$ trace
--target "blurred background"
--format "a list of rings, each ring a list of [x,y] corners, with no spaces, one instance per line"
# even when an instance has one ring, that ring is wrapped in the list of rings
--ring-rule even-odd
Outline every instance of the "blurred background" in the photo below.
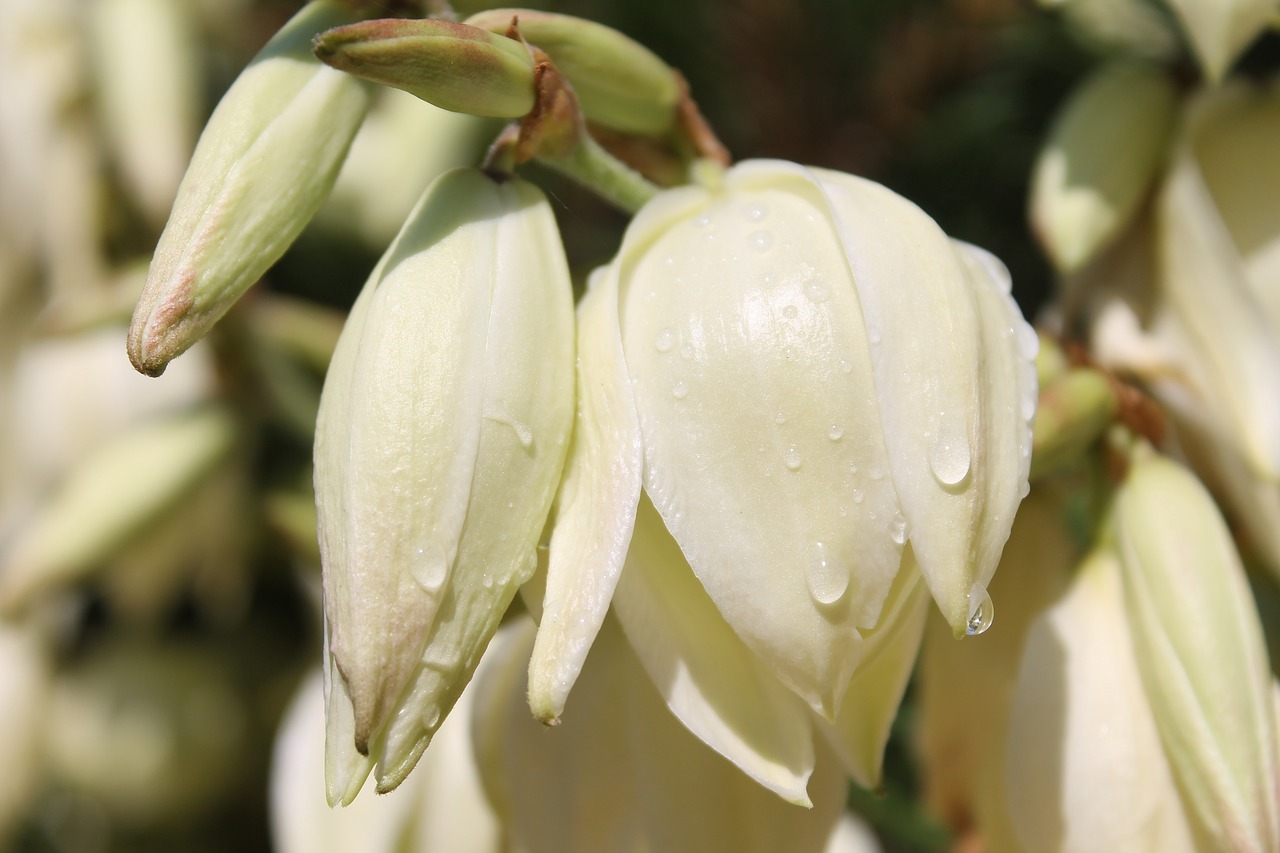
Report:
[[[0,689],[0,851],[269,851],[267,779],[276,723],[304,672],[319,662],[318,569],[310,488],[311,428],[327,358],[348,305],[420,189],[424,146],[396,143],[395,107],[375,112],[366,146],[387,174],[383,196],[365,197],[345,185],[299,241],[210,339],[184,356],[158,381],[134,375],[124,354],[124,328],[197,132],[233,77],[301,3],[282,0],[0,0]],[[1077,39],[1055,14],[1018,0],[648,0],[575,0],[534,5],[607,23],[647,45],[688,78],[694,97],[735,158],[777,157],[864,175],[913,199],[951,235],[995,251],[1012,269],[1015,295],[1030,317],[1045,301],[1053,280],[1024,223],[1028,175],[1051,116],[1104,48]],[[867,817],[890,851],[938,851],[953,845],[945,830],[922,811],[912,757],[910,696],[894,729],[883,792],[853,791],[850,806]],[[531,170],[553,199],[577,281],[613,254],[627,219],[553,174]],[[480,124],[447,155],[476,163],[495,128]],[[101,507],[148,506],[147,519],[112,526]],[[1268,36],[1247,57],[1245,66],[1274,67],[1277,39]],[[154,89],[152,108],[132,113],[128,93]],[[142,459],[163,465],[163,475],[139,474]],[[458,2],[464,16],[487,4]]]

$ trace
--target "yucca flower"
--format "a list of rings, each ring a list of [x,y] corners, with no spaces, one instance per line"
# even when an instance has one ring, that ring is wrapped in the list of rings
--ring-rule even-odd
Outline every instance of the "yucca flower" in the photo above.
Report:
[[[536,717],[557,720],[610,601],[651,676],[685,723],[781,795],[801,802],[811,765],[809,718],[845,728],[846,764],[869,784],[878,775],[880,750],[919,640],[920,612],[912,600],[921,574],[955,634],[984,629],[992,609],[985,593],[1027,483],[1037,339],[1012,302],[1006,270],[988,253],[950,240],[921,210],[883,187],[856,177],[774,161],[739,163],[716,184],[667,191],[639,212],[614,262],[594,273],[579,309],[579,416],[551,543],[544,610],[530,670],[530,701]],[[899,650],[876,688],[854,685],[885,644]],[[756,698],[736,712],[735,690]]]

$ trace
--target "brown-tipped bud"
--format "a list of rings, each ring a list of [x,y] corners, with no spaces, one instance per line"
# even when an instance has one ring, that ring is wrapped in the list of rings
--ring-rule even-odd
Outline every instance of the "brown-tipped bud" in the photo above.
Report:
[[[534,63],[527,48],[519,42],[469,25],[440,20],[382,19],[342,26],[317,35],[312,46],[317,57],[332,67],[369,80],[404,90],[443,109],[481,116],[516,119],[528,113],[534,106]]]
[[[621,132],[657,136],[669,131],[675,119],[680,93],[678,80],[674,71],[647,48],[612,28],[576,17],[524,9],[495,9],[481,12],[469,18],[467,24],[494,32],[506,32],[515,21],[522,37],[546,53],[572,85],[589,120]]]

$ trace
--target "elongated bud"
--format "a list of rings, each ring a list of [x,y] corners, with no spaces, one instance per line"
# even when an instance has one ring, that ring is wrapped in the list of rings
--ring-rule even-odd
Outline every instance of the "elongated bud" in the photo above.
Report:
[[[1176,94],[1172,83],[1158,67],[1125,61],[1103,67],[1076,92],[1057,119],[1034,169],[1031,200],[1031,217],[1036,233],[1056,267],[1065,273],[1078,269],[1123,230],[1148,192],[1163,161],[1175,114]]]
[[[503,118],[519,118],[534,108],[534,63],[527,48],[515,40],[463,24],[440,20],[387,19],[362,22],[336,28],[317,36],[313,46],[316,56],[332,67],[378,83],[399,88],[444,109],[476,115]]]
[[[1190,808],[1215,841],[1214,849],[1260,851],[1280,849],[1280,762],[1277,758],[1276,711],[1264,637],[1240,559],[1228,531],[1211,497],[1195,477],[1173,461],[1153,456],[1136,462],[1116,499],[1115,526],[1125,591],[1126,610],[1139,668],[1171,766]]]
[[[534,570],[536,547],[561,473],[573,414],[573,351],[571,285],[550,206],[536,187],[515,179],[498,184],[479,170],[456,170],[434,182],[373,274],[351,312],[328,372],[317,425],[315,479],[328,637],[328,790],[330,803],[351,802],[376,760],[379,791],[392,790],[407,776],[452,707],[517,589]]]
[[[316,32],[360,17],[348,4],[332,0],[316,0],[303,8],[265,47],[228,90],[202,134],[157,249],[129,332],[128,351],[135,368],[149,375],[160,375],[170,361],[199,339],[285,251],[325,199],[369,104],[369,90],[363,83],[320,64],[310,53],[310,40]]]
[[[546,53],[573,87],[589,120],[621,132],[655,136],[663,134],[672,127],[680,94],[675,72],[647,48],[612,28],[576,17],[525,9],[495,9],[481,12],[468,19],[467,24],[497,33],[505,33],[515,21],[522,37]]]
[[[12,611],[22,607],[41,589],[71,580],[109,558],[192,489],[232,447],[235,431],[233,420],[222,409],[207,407],[146,422],[125,432],[84,460],[43,510],[0,557],[0,610]]]

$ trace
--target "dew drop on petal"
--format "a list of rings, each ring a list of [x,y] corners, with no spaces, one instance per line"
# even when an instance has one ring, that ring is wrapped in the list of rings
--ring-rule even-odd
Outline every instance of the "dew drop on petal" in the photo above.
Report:
[[[782,312],[784,317],[788,319],[795,319],[798,315],[798,309],[794,304],[789,304],[784,307]]]
[[[689,387],[687,382],[683,380],[677,380],[672,386],[671,392],[673,397],[676,399],[681,400],[686,398],[689,391]]]
[[[865,499],[864,491],[858,490],[854,490],[853,494],[854,502],[857,504],[862,504]]]
[[[878,345],[881,341],[881,335],[877,327],[871,327],[868,331],[868,339],[871,345]]]
[[[786,450],[783,457],[785,466],[792,471],[798,471],[802,465],[802,458],[799,450],[795,445],[791,445]]]
[[[676,339],[676,333],[672,328],[668,327],[661,330],[656,337],[654,345],[657,351],[663,353],[669,352],[673,349]]]
[[[767,217],[769,210],[768,206],[764,204],[753,204],[743,208],[743,217],[749,221],[757,222],[762,220]]]
[[[748,244],[753,251],[758,252],[765,252],[772,246],[774,238],[771,232],[764,230],[760,230],[752,233],[748,238]]]
[[[870,478],[874,481],[878,481],[883,479],[885,475],[884,469],[879,467],[873,467],[869,472]]]
[[[708,226],[711,222],[711,219],[709,215],[704,214],[697,217],[694,221],[694,226],[701,228]]]
[[[776,424],[781,425],[785,424],[787,419],[784,413],[780,411],[776,413],[774,420]]]
[[[838,441],[844,436],[844,429],[838,424],[832,424],[829,428],[827,433],[828,437],[831,441]]]
[[[523,448],[527,449],[531,447],[533,442],[533,435],[531,427],[529,425],[519,421],[512,421],[511,426],[516,435],[517,439]]]
[[[425,728],[430,731],[435,729],[438,725],[440,721],[441,715],[439,706],[434,704],[429,706],[423,715],[422,721]]]
[[[822,303],[827,301],[830,297],[830,289],[828,285],[820,279],[813,279],[804,284],[804,292],[806,297],[813,303]]]
[[[929,451],[928,464],[936,480],[944,486],[953,487],[962,484],[969,475],[971,467],[971,452],[966,437],[956,431],[949,430],[936,437]]]
[[[892,523],[890,531],[892,540],[899,545],[904,545],[908,537],[908,524],[904,516],[898,514]]]
[[[434,593],[439,590],[445,581],[448,570],[448,563],[445,551],[433,543],[417,549],[410,562],[409,570],[412,577],[425,591]]]
[[[687,360],[691,360],[694,355],[694,351],[692,347],[686,344],[680,347],[679,353],[682,359]]]
[[[849,575],[847,570],[829,560],[824,543],[816,542],[806,565],[806,582],[811,596],[816,603],[823,605],[835,604],[843,597],[849,587]]]
[[[975,607],[971,602],[971,613],[966,624],[966,634],[970,636],[980,635],[986,632],[991,626],[994,620],[994,606],[989,594],[984,592],[982,600]]]

